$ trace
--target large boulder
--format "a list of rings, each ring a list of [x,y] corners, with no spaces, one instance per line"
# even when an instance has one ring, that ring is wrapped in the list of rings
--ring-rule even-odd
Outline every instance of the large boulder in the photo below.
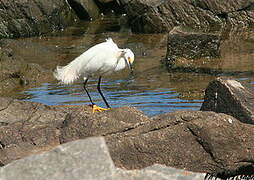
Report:
[[[211,82],[207,88],[205,92],[205,97],[204,102],[202,105],[201,110],[206,111],[211,111],[228,114],[236,118],[245,123],[254,124],[254,99],[253,101],[254,93],[254,89],[253,85],[227,78],[218,78]]]
[[[220,56],[220,36],[215,34],[204,33],[188,31],[179,28],[175,28],[168,34],[167,49],[166,60],[169,61],[175,61],[178,59],[191,59],[210,58],[215,58]]]
[[[5,0],[0,1],[0,38],[5,38],[22,37],[33,36],[51,32],[57,30],[59,30],[73,23],[76,17],[72,10],[69,7],[65,0],[47,0],[49,1],[39,0],[32,1],[20,0],[13,1]]]
[[[132,28],[135,32],[139,32],[154,33],[170,31],[174,26],[183,25],[191,27],[206,29],[213,29],[219,28],[225,26],[230,26],[247,27],[254,24],[254,20],[252,17],[254,16],[253,5],[253,0],[242,0],[238,1],[230,0],[228,1],[210,0],[205,1],[203,0],[194,1],[190,0],[169,0],[165,1],[159,0],[153,1],[155,0],[120,0],[125,9],[125,10],[129,17]]]
[[[103,137],[93,137],[64,144],[46,153],[31,156],[11,163],[1,168],[0,169],[0,180],[20,180],[27,179],[25,180],[42,179],[60,179],[71,180],[75,179],[80,180],[84,179],[91,180],[89,179],[104,180],[109,179],[116,180],[120,179],[125,180],[137,180],[148,179],[155,180],[178,179],[190,179],[194,180],[203,179],[204,174],[198,173],[193,173],[188,171],[157,165],[152,166],[141,170],[129,171],[117,168],[114,165]]]
[[[63,122],[61,129],[61,135],[60,139],[61,143],[69,142],[70,141],[91,136],[109,136],[115,134],[121,134],[126,132],[132,129],[134,129],[145,123],[151,120],[140,111],[134,108],[126,107],[121,108],[117,108],[101,113],[93,114],[89,113],[85,113],[81,111],[77,111],[70,114]]]
[[[0,124],[0,164],[5,165],[15,160],[31,155],[47,151],[61,144],[75,140],[82,139],[93,136],[104,136],[112,158],[116,166],[131,169],[138,169],[153,165],[155,163],[193,171],[209,173],[214,176],[223,177],[229,177],[242,174],[247,176],[247,172],[254,173],[248,169],[253,169],[254,139],[252,133],[254,129],[250,125],[242,123],[233,117],[225,114],[218,114],[214,112],[196,111],[186,111],[164,114],[151,118],[146,117],[142,112],[130,107],[115,108],[101,113],[92,113],[89,106],[80,107],[76,106],[48,106],[37,103],[25,102],[4,98],[0,100],[4,102],[0,110],[4,118]]]
[[[114,165],[111,159],[107,149],[106,144],[103,138],[91,138],[89,139],[77,141],[62,145],[55,149],[47,153],[31,156],[12,163],[4,167],[0,168],[0,180],[20,180],[27,179],[25,180],[42,179],[64,179],[68,180],[79,179],[90,179],[88,180],[98,179],[102,180],[111,179],[113,175]]]
[[[62,143],[93,136],[104,136],[112,134],[121,134],[121,133],[132,129],[150,119],[142,113],[134,108],[117,108],[106,112],[93,114],[89,106],[80,107],[74,106],[49,106],[38,103],[27,102],[5,98],[1,98],[2,105],[0,111],[0,164],[6,164],[12,161],[26,156],[48,150]]]
[[[26,101],[22,101],[10,98],[2,97],[0,97],[0,103],[1,101],[0,108],[0,123],[5,125],[12,124],[17,122],[21,122],[29,124],[30,123],[53,123],[57,121],[64,121],[66,116],[71,109],[66,107],[64,108],[49,106],[46,105],[33,102]]]
[[[180,86],[179,88],[185,89],[189,88],[189,91],[192,91],[197,88],[202,94],[199,98],[203,98],[203,92],[207,86],[209,82],[213,81],[216,77],[221,76],[250,77],[250,81],[252,76],[254,63],[252,53],[254,49],[252,42],[254,35],[253,31],[246,31],[236,32],[232,31],[221,33],[210,33],[198,32],[190,28],[176,27],[168,34],[167,51],[166,58],[162,61],[166,66],[173,76],[177,76],[177,74],[182,74],[178,77],[186,80],[190,80],[193,82],[197,81],[197,83],[191,83],[187,86]],[[191,84],[193,87],[188,88]],[[202,87],[201,84],[205,84]]]
[[[215,176],[224,178],[242,174],[243,175],[254,173],[254,163],[253,165],[254,153],[253,142],[254,138],[253,133],[254,127],[242,123],[236,119],[228,115],[211,112],[203,112],[178,112],[165,114],[154,117],[152,122],[147,123],[134,129],[124,133],[124,136],[114,135],[106,137],[111,156],[116,166],[131,169],[142,168],[157,163],[199,172],[207,172]]]

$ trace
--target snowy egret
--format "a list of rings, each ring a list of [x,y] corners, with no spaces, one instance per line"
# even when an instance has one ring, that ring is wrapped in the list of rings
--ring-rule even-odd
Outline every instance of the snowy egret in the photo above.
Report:
[[[83,87],[87,94],[89,99],[92,104],[93,112],[99,112],[110,109],[110,107],[100,88],[101,81],[102,75],[107,75],[112,73],[124,69],[126,66],[132,70],[132,65],[134,61],[134,53],[129,49],[122,49],[118,48],[117,43],[116,45],[110,37],[106,41],[96,45],[92,47],[76,58],[71,62],[67,65],[62,67],[58,66],[57,67],[54,73],[55,78],[60,81],[64,84],[71,84],[81,78],[84,80]],[[106,105],[108,109],[99,107],[93,102],[91,97],[87,89],[86,90],[86,85],[89,79],[89,78],[96,76],[99,77],[98,82],[97,89]]]

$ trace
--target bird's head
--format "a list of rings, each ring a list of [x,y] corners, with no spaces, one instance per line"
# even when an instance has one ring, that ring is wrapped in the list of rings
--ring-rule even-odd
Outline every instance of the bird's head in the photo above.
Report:
[[[123,56],[125,60],[128,65],[128,67],[132,70],[133,70],[133,66],[132,65],[134,61],[134,53],[129,49],[124,49],[123,52],[124,50]]]

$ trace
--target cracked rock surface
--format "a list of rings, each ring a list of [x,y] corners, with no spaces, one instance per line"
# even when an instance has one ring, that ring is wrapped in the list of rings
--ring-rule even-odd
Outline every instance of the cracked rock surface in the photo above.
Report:
[[[254,24],[254,0],[241,0],[237,1],[233,0],[224,1],[218,0],[194,0],[196,1],[188,0],[173,0],[167,1],[159,0],[153,1],[155,0],[120,0],[124,7],[130,19],[130,23],[134,31],[139,32],[144,32],[149,33],[170,31],[174,26],[182,25],[190,27],[203,29],[227,27],[241,27],[239,28],[247,27]]]
[[[8,38],[25,37],[39,35],[54,31],[59,30],[68,25],[72,24],[76,17],[73,12],[69,7],[65,0],[50,0],[46,1],[42,0],[29,1],[25,0],[17,0],[13,1],[5,0],[0,0],[0,38]]]
[[[138,169],[147,167],[157,163],[158,164],[199,172],[209,173],[216,176],[225,177],[229,177],[241,174],[252,173],[254,157],[254,137],[253,135],[254,127],[248,124],[243,123],[231,116],[226,114],[204,111],[182,111],[164,114],[149,118],[135,108],[128,107],[116,108],[100,113],[92,114],[89,106],[48,106],[37,103],[19,101],[11,99],[1,98],[2,106],[0,112],[0,117],[5,117],[1,120],[0,129],[0,162],[1,166],[7,165],[13,161],[34,154],[39,154],[52,149],[61,144],[80,139],[96,136],[104,136],[112,159],[116,167],[128,169]]]
[[[195,180],[200,180],[204,178],[204,174],[191,172],[168,167],[161,165],[156,165],[140,170],[128,171],[118,168],[116,168],[111,158],[106,144],[104,138],[100,137],[94,137],[83,140],[79,140],[64,144],[48,152],[37,155],[30,156],[20,160],[11,163],[4,167],[0,168],[0,180],[20,180],[27,179],[25,180],[42,179],[60,179],[71,180],[75,179],[98,180],[104,180],[108,179],[117,180],[119,179],[124,180],[140,180],[144,179],[157,180],[162,180],[177,179],[186,180],[190,179]]]
[[[0,164],[6,164],[12,161],[26,156],[30,154],[39,153],[50,149],[62,143],[92,136],[103,136],[121,133],[133,129],[149,119],[141,112],[133,108],[117,108],[103,113],[93,114],[89,106],[49,106],[38,103],[27,102],[5,98],[1,98],[0,101],[4,102],[0,112]]]
[[[193,171],[209,172],[218,176],[223,173],[229,176],[240,170],[242,173],[246,173],[246,169],[242,171],[240,169],[244,167],[254,169],[253,163],[254,153],[253,142],[254,138],[251,132],[254,130],[254,127],[242,123],[238,120],[226,114],[219,114],[212,112],[190,111],[180,111],[178,112],[165,114],[154,117],[152,121],[126,133],[124,137],[114,136],[106,137],[112,158],[116,165],[130,169],[141,168],[157,163],[163,164],[179,168],[186,168]]]

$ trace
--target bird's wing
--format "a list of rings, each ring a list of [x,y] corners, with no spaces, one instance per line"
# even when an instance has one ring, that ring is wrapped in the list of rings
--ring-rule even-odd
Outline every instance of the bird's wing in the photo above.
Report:
[[[79,73],[84,75],[85,76],[92,76],[94,72],[95,73],[101,72],[102,73],[108,69],[109,69],[111,64],[115,64],[118,56],[119,49],[116,44],[112,41],[108,41],[94,46],[76,58],[78,63],[79,69]]]
[[[116,60],[117,53],[119,49],[112,39],[110,41],[110,39],[105,42],[96,45],[92,47],[76,58],[68,64],[67,65],[62,67],[58,67],[55,71],[54,76],[59,80],[66,84],[70,84],[74,82],[81,77],[86,78],[95,74],[102,73],[109,71],[112,69],[112,63],[114,64]]]

